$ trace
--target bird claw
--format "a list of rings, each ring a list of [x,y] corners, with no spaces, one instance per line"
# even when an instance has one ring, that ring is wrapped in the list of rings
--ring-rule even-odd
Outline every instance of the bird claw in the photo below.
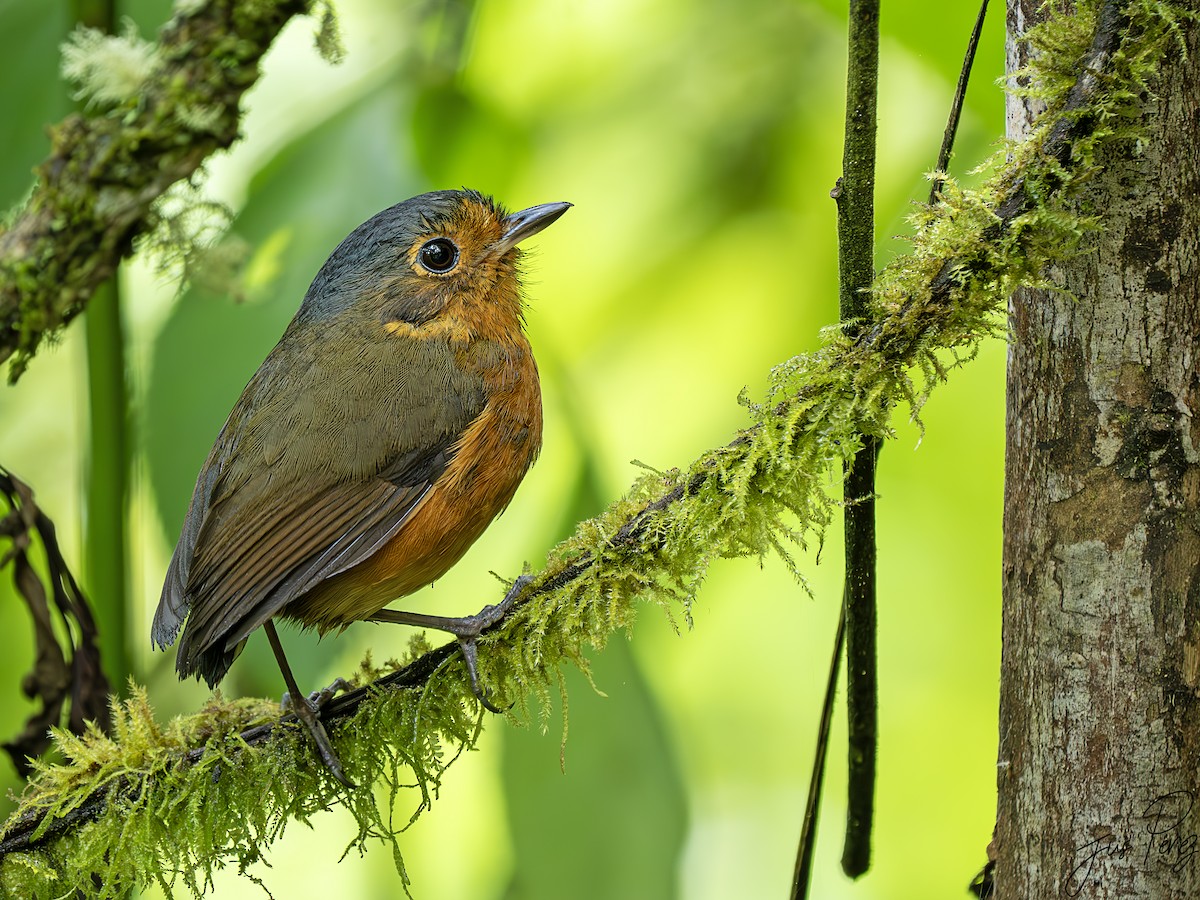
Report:
[[[473,616],[464,617],[459,620],[460,627],[451,632],[457,639],[467,670],[470,686],[473,694],[483,707],[494,714],[502,714],[514,704],[501,708],[490,702],[480,683],[477,665],[477,639],[482,632],[500,622],[508,613],[520,592],[533,580],[531,575],[521,575],[515,581],[500,603],[486,606]]]
[[[345,678],[337,677],[333,682],[324,688],[310,693],[308,698],[311,705],[318,709],[322,708],[339,693],[352,691],[353,687]]]
[[[531,575],[523,575],[518,577],[500,603],[486,606],[475,615],[453,618],[389,609],[380,610],[368,618],[372,621],[431,628],[451,634],[456,638],[466,665],[472,691],[474,695],[485,708],[494,713],[501,713],[506,711],[490,703],[480,685],[477,664],[477,640],[484,631],[494,626],[504,619],[523,590],[533,580]]]
[[[352,685],[342,677],[337,677],[331,684],[317,691],[312,691],[307,698],[309,705],[317,710],[321,709],[339,693],[348,692],[353,689]],[[280,706],[283,712],[295,712],[294,705],[289,692],[285,691],[281,697]]]
[[[289,693],[285,693],[282,707],[291,712],[303,723],[312,739],[322,763],[338,782],[348,789],[353,789],[357,786],[345,773],[340,760],[332,746],[329,736],[319,717],[319,708],[307,698],[303,698],[298,705],[292,701]]]
[[[335,778],[339,782],[348,789],[354,789],[357,785],[347,777],[326,730],[319,717],[319,709],[340,690],[347,690],[351,687],[344,679],[340,678],[326,688],[312,693],[298,704],[292,699],[290,691],[285,691],[281,698],[280,707],[284,714],[291,713],[305,726],[316,748],[322,763]]]
[[[465,637],[457,636],[458,644],[466,666],[472,692],[480,704],[489,711],[495,714],[501,714],[511,708],[512,704],[504,708],[498,707],[489,701],[480,683],[477,666],[477,642],[474,636]]]

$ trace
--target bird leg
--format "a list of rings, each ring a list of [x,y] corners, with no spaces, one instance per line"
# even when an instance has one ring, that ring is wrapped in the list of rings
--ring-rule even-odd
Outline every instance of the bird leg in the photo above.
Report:
[[[354,783],[349,780],[343,770],[341,762],[333,748],[328,735],[317,714],[317,707],[299,691],[297,683],[284,654],[283,649],[272,619],[263,624],[288,690],[287,698],[298,698],[290,703],[295,714],[306,727],[316,746],[320,759],[333,776],[342,784],[348,788],[355,788]]]
[[[480,634],[503,620],[515,602],[520,593],[533,579],[530,575],[522,575],[516,579],[512,586],[500,603],[486,606],[474,615],[462,617],[445,617],[398,610],[384,609],[369,617],[367,621],[384,622],[430,628],[447,632],[455,636],[467,668],[469,680],[473,694],[484,707],[495,714],[505,711],[490,703],[480,684],[477,668],[477,640]]]

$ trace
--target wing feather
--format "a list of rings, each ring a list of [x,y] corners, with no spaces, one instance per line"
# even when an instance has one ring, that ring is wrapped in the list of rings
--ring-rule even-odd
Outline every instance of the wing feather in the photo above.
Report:
[[[328,514],[318,516],[296,515],[278,522],[279,529],[293,541],[283,554],[272,553],[271,527],[241,537],[263,545],[263,563],[253,568],[238,568],[215,582],[199,582],[194,589],[196,598],[179,649],[179,668],[189,672],[204,669],[204,658],[215,652],[222,657],[293,600],[329,576],[330,562],[349,566],[369,556],[381,541],[397,533],[428,491],[428,483],[399,487],[379,480],[372,486],[349,484],[332,486],[311,501]]]
[[[324,338],[328,329],[314,327],[299,316],[243,392],[200,473],[154,620],[152,636],[161,647],[172,643],[182,627],[177,666],[181,675],[199,674],[212,684],[218,682],[250,633],[326,579],[367,559],[404,526],[452,459],[457,441],[487,403],[481,378],[461,369],[448,343],[391,338],[375,316],[355,333],[363,348],[362,359],[350,366]],[[286,346],[287,360],[276,360]]]

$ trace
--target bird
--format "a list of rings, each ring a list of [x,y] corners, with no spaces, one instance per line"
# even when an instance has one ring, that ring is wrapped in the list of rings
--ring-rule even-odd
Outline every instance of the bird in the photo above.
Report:
[[[306,726],[326,767],[342,783],[351,786],[312,703],[299,692],[274,625],[285,619],[324,634],[362,620],[397,622],[446,630],[458,637],[475,694],[490,709],[475,672],[475,636],[502,617],[517,591],[474,615],[453,619],[384,608],[435,580],[452,567],[509,502],[540,451],[543,415],[537,366],[526,335],[519,244],[561,218],[571,203],[546,203],[511,213],[488,195],[465,189],[427,192],[391,206],[354,228],[321,266],[288,327],[241,393],[201,467],[153,620],[151,642],[161,650],[177,642],[176,673],[217,686],[256,629],[265,630],[297,715]]]

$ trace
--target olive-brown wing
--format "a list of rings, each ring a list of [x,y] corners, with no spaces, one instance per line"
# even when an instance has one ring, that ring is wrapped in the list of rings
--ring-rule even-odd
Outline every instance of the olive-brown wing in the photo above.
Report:
[[[315,336],[295,323],[240,397],[201,472],[155,619],[154,639],[169,644],[187,616],[176,665],[182,675],[197,673],[213,684],[221,678],[246,636],[318,583],[366,559],[404,526],[452,457],[457,439],[486,404],[483,382],[456,367],[446,343],[424,341],[363,337],[361,356],[349,367]]]

